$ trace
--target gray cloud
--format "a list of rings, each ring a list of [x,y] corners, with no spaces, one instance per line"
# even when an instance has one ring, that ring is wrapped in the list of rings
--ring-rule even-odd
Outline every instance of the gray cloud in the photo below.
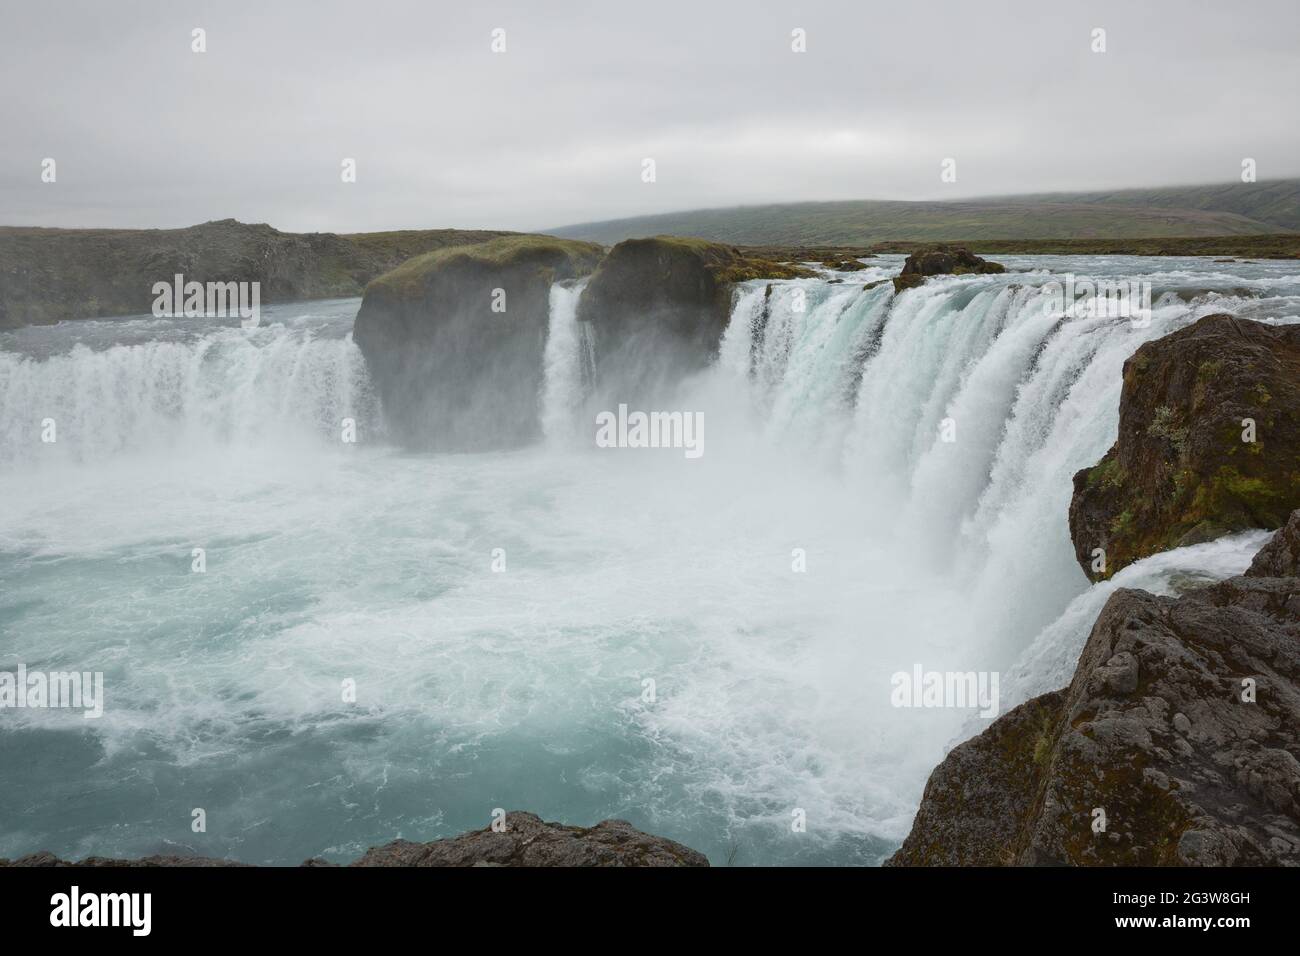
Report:
[[[82,226],[177,226],[229,216],[295,230],[357,230],[448,226],[533,229],[581,221],[739,203],[852,198],[919,199],[1234,180],[1244,156],[1257,159],[1261,179],[1300,175],[1295,105],[1300,7],[1292,0],[1244,2],[938,3],[574,3],[286,2],[260,3],[9,1],[0,42],[0,129],[0,221],[11,224]],[[958,182],[941,184],[938,164],[947,156],[958,162]],[[341,158],[357,158],[358,183],[340,183]],[[208,53],[190,53],[190,30],[207,29]],[[58,161],[58,183],[40,182],[41,159]],[[791,53],[790,30],[807,30],[808,53]],[[505,28],[508,52],[490,53],[490,30]],[[1107,29],[1107,53],[1089,51],[1092,28]],[[657,160],[657,183],[640,182],[642,158]]]

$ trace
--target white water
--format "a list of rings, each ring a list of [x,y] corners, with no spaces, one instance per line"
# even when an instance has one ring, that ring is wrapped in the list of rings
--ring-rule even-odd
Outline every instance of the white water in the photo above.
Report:
[[[543,433],[551,444],[571,444],[579,439],[578,418],[587,387],[591,384],[592,342],[590,334],[577,319],[577,305],[588,280],[583,279],[573,285],[555,283],[550,292],[550,321],[544,357],[545,367],[545,383],[541,409]]]
[[[397,835],[423,840],[484,825],[494,807],[519,807],[580,824],[615,815],[736,862],[876,863],[905,834],[926,776],[951,741],[981,728],[966,712],[891,708],[889,675],[912,668],[1003,671],[1003,708],[1063,682],[1110,585],[1090,589],[1074,563],[1065,524],[1072,472],[1095,461],[1115,437],[1120,364],[1141,342],[1224,308],[1259,320],[1296,321],[1300,283],[1284,264],[1218,266],[1183,260],[1157,262],[1160,299],[1149,330],[1118,320],[1061,320],[1041,310],[1042,273],[938,280],[902,296],[860,285],[898,271],[893,260],[862,273],[743,289],[716,365],[683,388],[680,405],[707,415],[705,455],[582,447],[588,354],[575,312],[578,289],[555,288],[540,412],[548,442],[513,454],[408,455],[386,448],[360,360],[347,334],[356,302],[280,308],[255,332],[138,320],[73,324],[0,336],[0,665],[104,670],[110,705],[97,723],[63,712],[8,712],[0,736],[0,764],[30,766],[21,786],[0,791],[0,857],[37,850],[132,855],[178,846],[255,861],[294,862],[319,852],[341,860]],[[1260,538],[1248,536],[1142,561],[1116,580],[1166,592],[1183,580],[1220,578],[1244,567]],[[1033,261],[1021,265],[1144,277],[1152,260]],[[209,809],[209,834],[190,833],[188,807]],[[340,443],[338,422],[355,417],[360,441]],[[58,443],[40,443],[40,421],[58,421]],[[208,572],[190,573],[194,546],[207,548]],[[792,809],[807,811],[808,833],[790,833]],[[939,442],[938,422],[956,420],[957,442]],[[357,681],[358,703],[340,701],[342,678]],[[792,572],[793,550],[806,552],[807,573]],[[507,571],[490,570],[495,548],[505,550]],[[793,310],[795,286],[807,292],[807,311]]]
[[[47,331],[43,344],[61,349],[49,355],[0,350],[0,464],[32,465],[61,460],[84,463],[141,451],[166,452],[309,442],[340,436],[343,418],[351,418],[367,431],[379,428],[381,420],[360,353],[350,339],[312,326],[273,324],[246,330],[235,325],[204,330],[201,335],[173,320],[137,320],[125,342],[75,340],[77,329],[65,325]],[[112,336],[107,322],[93,322],[89,332]],[[54,421],[53,442],[41,440],[47,418]],[[321,316],[331,315],[329,306],[319,306]]]

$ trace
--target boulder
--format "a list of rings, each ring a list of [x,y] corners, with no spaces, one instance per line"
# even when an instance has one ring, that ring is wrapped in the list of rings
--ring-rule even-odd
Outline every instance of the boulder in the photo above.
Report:
[[[578,318],[592,327],[597,380],[615,399],[640,403],[660,397],[685,375],[706,367],[716,353],[729,319],[734,284],[748,279],[797,277],[813,274],[796,266],[754,258],[730,246],[693,239],[658,237],[628,240],[615,245],[594,274],[579,303]]]
[[[1069,520],[1077,561],[1094,581],[1110,575],[1142,557],[1248,528],[1277,529],[1300,504],[1300,325],[1274,326],[1217,314],[1143,346],[1124,364],[1118,440],[1096,466],[1076,473]],[[1105,550],[1105,571],[1093,572],[1093,550]]]
[[[1268,544],[1248,573],[1171,599],[1124,588],[1113,593],[1093,627],[1070,686],[1015,707],[978,736],[954,748],[930,777],[910,834],[887,865],[1300,865],[1300,579],[1294,575],[1300,510]]]
[[[1005,267],[999,263],[988,261],[971,253],[968,249],[959,246],[938,245],[916,250],[908,256],[900,273],[893,281],[896,293],[923,284],[926,277],[937,275],[995,274],[1005,272]]]
[[[708,860],[701,854],[671,840],[646,834],[623,820],[606,820],[588,828],[544,822],[533,813],[513,810],[505,815],[506,830],[496,833],[490,827],[427,843],[399,840],[371,849],[349,865],[354,867],[515,866],[540,867],[585,866],[644,867],[708,867]],[[43,851],[12,861],[0,860],[0,867],[168,867],[179,866],[202,867],[245,866],[233,861],[200,857],[154,856],[131,860],[92,857],[72,863]],[[327,867],[336,865],[313,857],[300,864],[305,867]]]
[[[553,282],[590,274],[603,255],[600,246],[542,236],[510,236],[472,245],[437,250],[410,260],[368,284],[355,324],[353,337],[363,354],[380,397],[392,436],[405,445],[426,450],[457,451],[512,447],[531,442],[541,435],[538,396],[543,383],[545,342],[548,333],[550,288]]]

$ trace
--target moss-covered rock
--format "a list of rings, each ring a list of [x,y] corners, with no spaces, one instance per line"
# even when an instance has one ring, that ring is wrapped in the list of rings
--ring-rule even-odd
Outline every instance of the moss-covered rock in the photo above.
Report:
[[[973,254],[966,247],[941,245],[935,245],[914,251],[908,256],[900,273],[893,281],[896,293],[922,285],[927,277],[935,275],[995,274],[1005,272],[1005,267],[998,263],[989,261]]]
[[[467,450],[517,446],[533,440],[540,434],[538,399],[544,372],[543,358],[549,318],[549,296],[552,282],[589,275],[601,258],[602,249],[592,244],[543,236],[510,236],[472,245],[442,249],[411,259],[369,284],[354,326],[354,338],[365,357],[395,437],[408,446],[439,450]]]
[[[1300,547],[1300,515],[1297,511],[1247,574],[1172,599],[1121,588],[1107,602],[1089,635],[1070,686],[1015,707],[978,736],[954,748],[931,775],[911,832],[890,865],[1101,865],[1146,866],[1300,865],[1300,642],[1300,578],[1293,576]]]
[[[1202,542],[1239,529],[1279,527],[1300,503],[1300,326],[1269,326],[1220,313],[1140,348],[1125,364],[1118,440],[1097,465],[1076,474],[1069,518],[1077,560],[1093,579],[1105,578],[1138,559],[1170,548]],[[1105,570],[1094,571],[1094,549],[1105,551]]]

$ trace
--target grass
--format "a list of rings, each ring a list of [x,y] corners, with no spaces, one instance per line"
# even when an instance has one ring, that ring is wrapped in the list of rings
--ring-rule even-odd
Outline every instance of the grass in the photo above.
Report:
[[[591,243],[530,234],[514,234],[491,239],[485,242],[440,248],[412,258],[371,282],[370,287],[404,297],[418,292],[431,271],[458,260],[499,267],[515,264],[523,265],[534,263],[540,268],[553,268],[567,260],[570,267],[567,271],[575,275],[585,274],[595,268],[603,254],[602,248]]]
[[[687,211],[568,226],[549,231],[555,234],[612,244],[626,238],[670,234],[744,245],[847,246],[903,241],[922,242],[950,241],[991,251],[1014,251],[984,246],[987,241],[1030,241],[1036,245],[1023,252],[1047,251],[1041,244],[1061,240],[1087,240],[1110,244],[1122,241],[1270,235],[1275,237],[1300,230],[1300,179],[1248,184],[1241,183],[1149,190],[980,199],[941,202],[853,201],[773,204]],[[1200,254],[1237,255],[1217,250]]]

